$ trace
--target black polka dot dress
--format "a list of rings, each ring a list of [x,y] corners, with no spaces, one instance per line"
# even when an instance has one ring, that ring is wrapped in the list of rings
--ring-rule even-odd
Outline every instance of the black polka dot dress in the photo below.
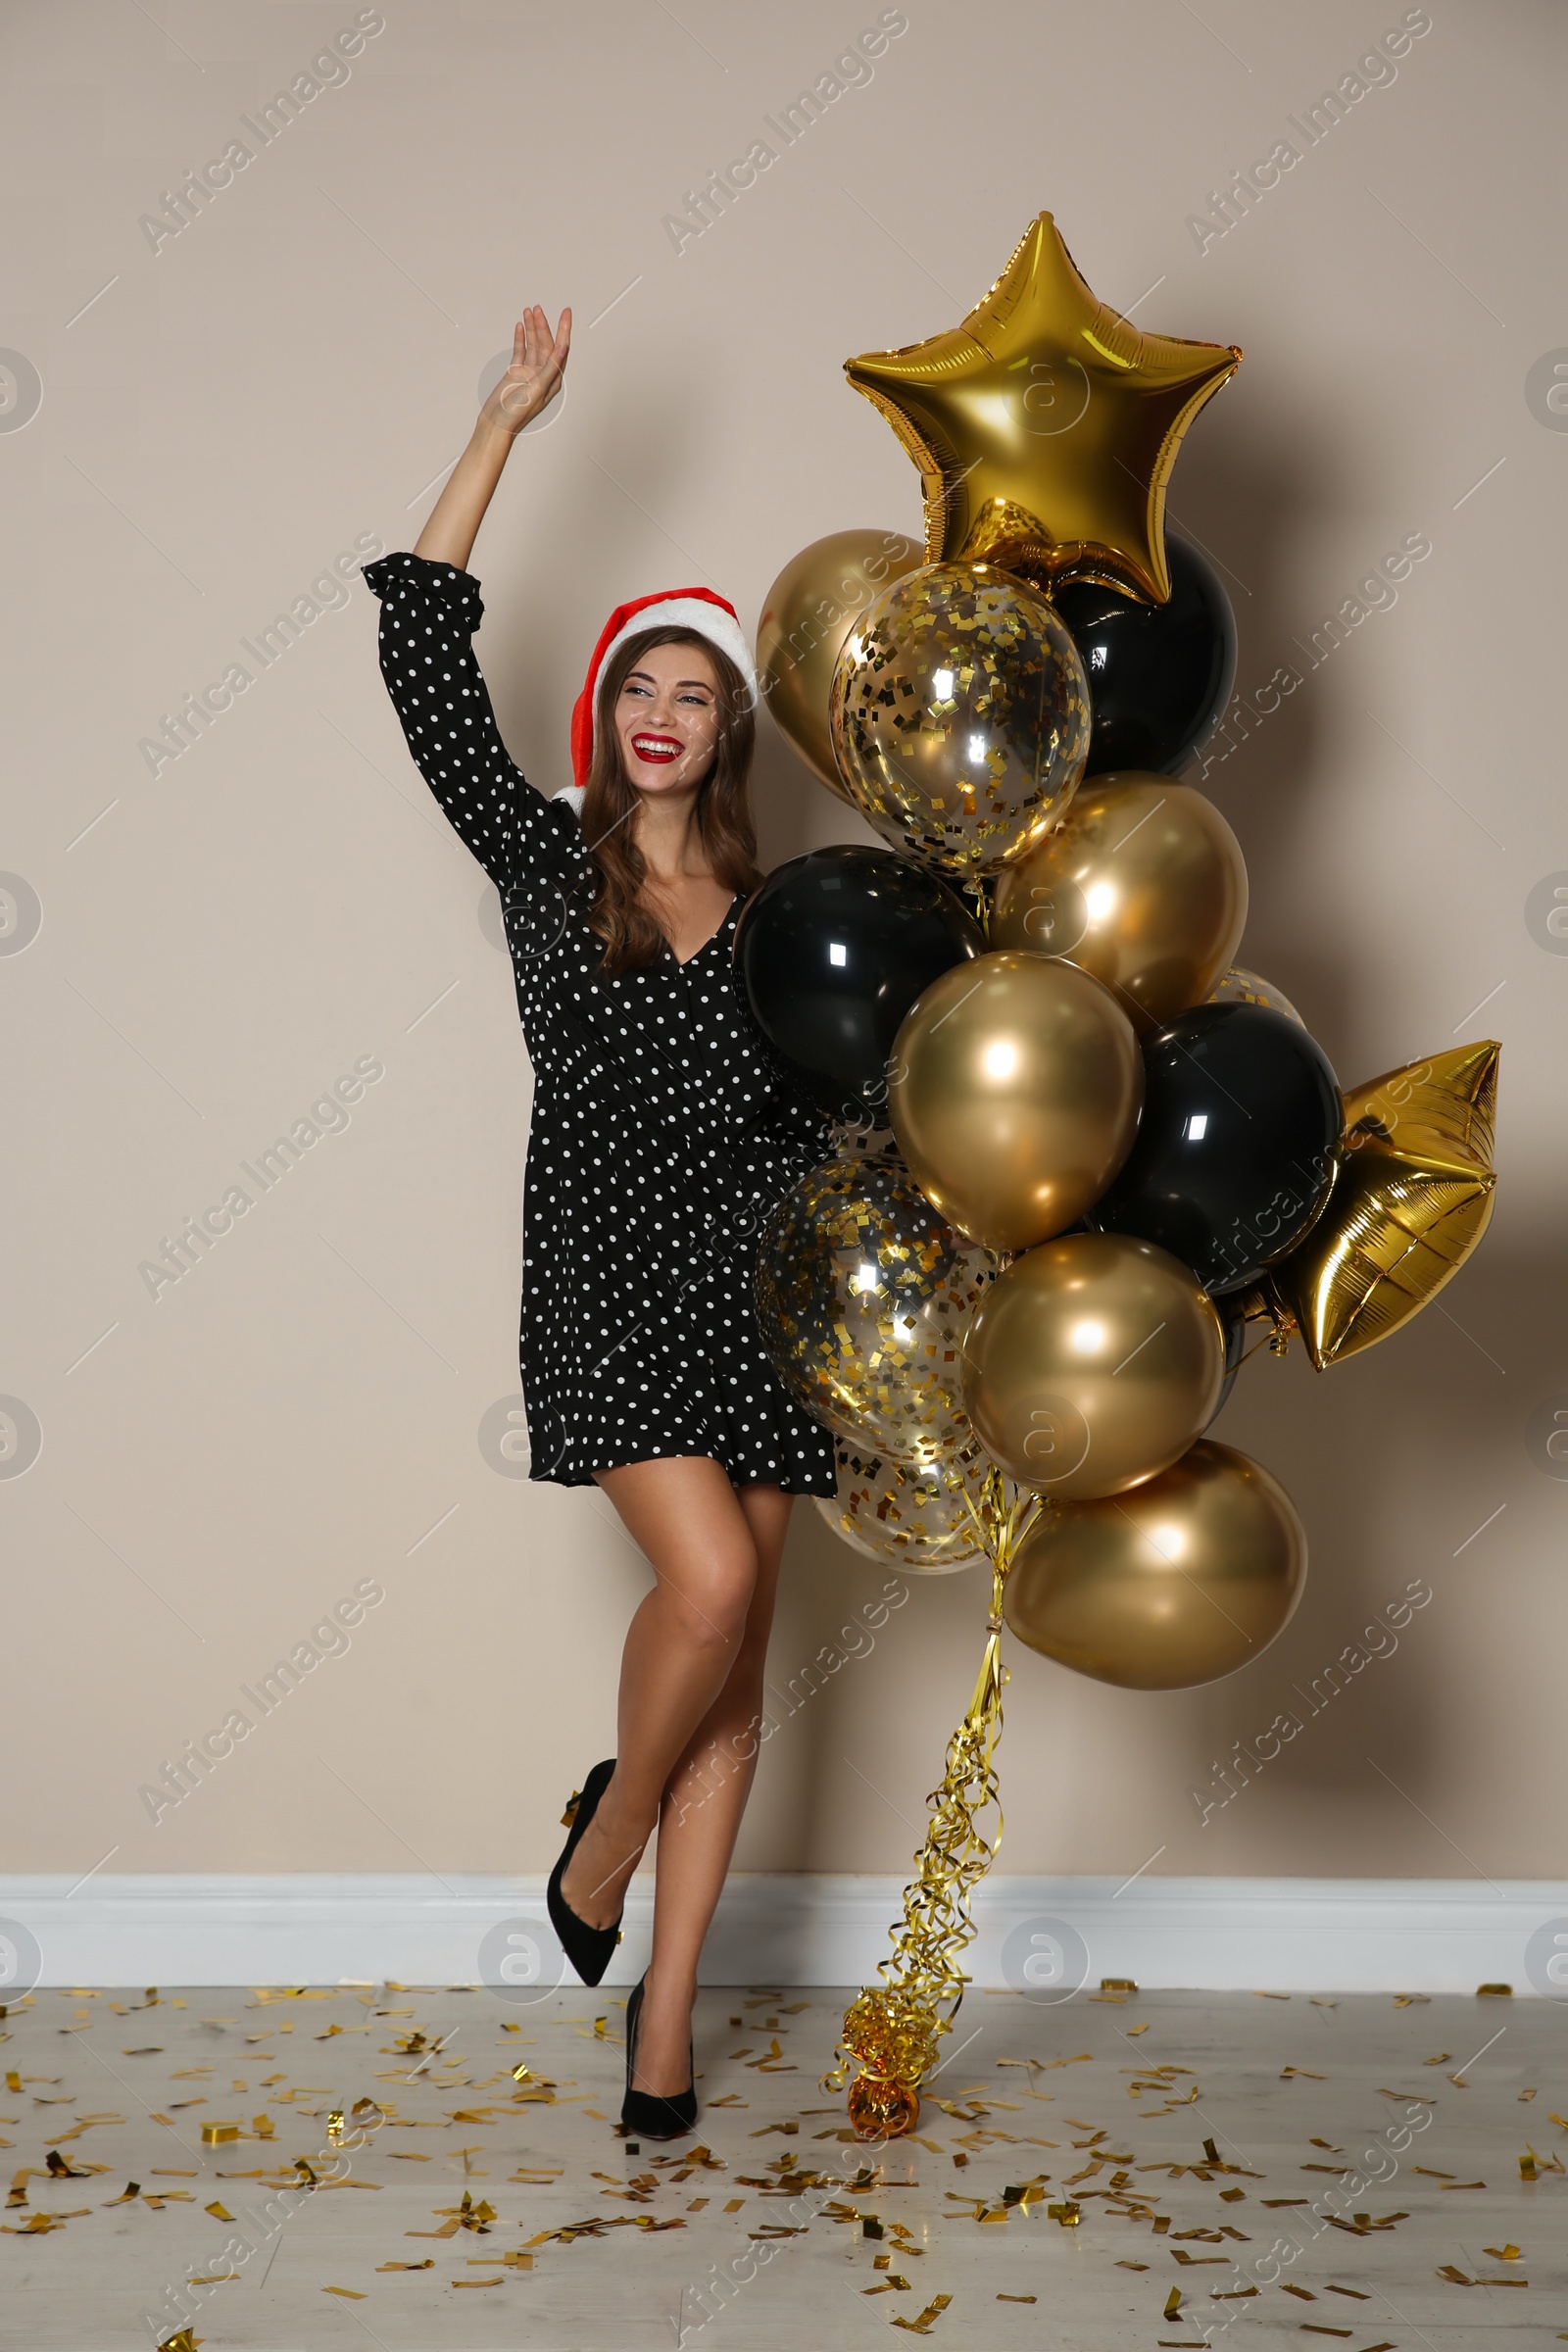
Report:
[[[833,1439],[792,1402],[763,1355],[753,1294],[758,1237],[768,1210],[805,1168],[829,1155],[828,1130],[796,1094],[752,1020],[731,956],[740,899],[713,937],[683,965],[667,946],[657,965],[611,979],[599,977],[600,945],[587,924],[593,869],[571,803],[539,796],[507,755],[470,640],[483,612],[478,581],[466,571],[400,552],[365,567],[366,580],[381,600],[380,665],[414,759],[458,832],[499,887],[535,1088],[524,1190],[520,1365],[534,1480],[580,1487],[598,1470],[669,1455],[713,1457],[736,1485],[770,1483],[794,1493],[834,1493]]]

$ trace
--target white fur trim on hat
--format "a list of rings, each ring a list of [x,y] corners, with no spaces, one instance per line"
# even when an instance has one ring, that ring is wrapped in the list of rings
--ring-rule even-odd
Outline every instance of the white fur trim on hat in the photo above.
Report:
[[[737,619],[721,608],[704,600],[676,596],[643,607],[624,624],[601,655],[597,678],[602,681],[611,659],[628,639],[654,628],[678,627],[713,644],[735,664],[747,686],[753,706],[758,701],[759,687],[752,652]]]

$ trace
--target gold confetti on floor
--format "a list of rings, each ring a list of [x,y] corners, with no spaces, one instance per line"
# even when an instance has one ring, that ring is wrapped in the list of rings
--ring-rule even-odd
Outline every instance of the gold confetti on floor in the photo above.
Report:
[[[1005,1994],[973,2001],[978,2032],[927,2099],[916,2135],[878,2146],[858,2141],[816,2086],[844,2007],[835,1990],[785,2003],[777,1991],[705,1993],[697,2025],[701,2138],[637,2145],[617,2132],[623,1995],[556,1994],[519,2014],[483,1990],[342,1986],[151,1996],[164,2043],[136,2046],[140,2107],[95,2107],[104,2065],[122,2068],[124,2005],[88,1990],[39,1991],[8,2006],[0,2132],[15,2151],[5,2213],[0,2290],[17,2342],[43,2348],[88,2340],[84,2318],[134,2275],[145,2342],[195,2352],[235,2283],[251,2284],[278,2340],[309,2341],[308,2309],[323,2295],[367,2306],[364,2325],[395,2346],[453,2291],[498,2294],[509,2341],[626,2351],[615,2311],[653,2305],[672,2279],[688,2342],[764,2267],[780,2284],[740,2306],[725,2338],[764,2352],[796,2352],[803,2337],[851,2351],[899,2330],[990,2352],[1029,2323],[997,2306],[1043,2306],[1058,2329],[1199,2346],[1240,2315],[1374,2351],[1367,2339],[1408,2308],[1422,2324],[1509,2288],[1528,2327],[1536,2295],[1564,2293],[1563,2160],[1553,2145],[1520,2147],[1510,2123],[1522,2073],[1548,2083],[1558,2063],[1547,2003],[1515,2003],[1506,2045],[1466,2065],[1463,2088],[1403,2089],[1435,2037],[1465,2051],[1473,2001],[1345,1997],[1318,2006],[1309,2068],[1299,2044],[1304,2008],[1230,1996],[1140,1992],[1137,2039],[1110,2003],[1075,2010],[1070,2029],[1095,2046],[1062,2052],[1064,2017]],[[234,2082],[251,2122],[187,2118],[172,2094],[194,2082]],[[312,2022],[294,2065],[293,2017]],[[1399,2326],[1384,2351],[1421,2339]]]

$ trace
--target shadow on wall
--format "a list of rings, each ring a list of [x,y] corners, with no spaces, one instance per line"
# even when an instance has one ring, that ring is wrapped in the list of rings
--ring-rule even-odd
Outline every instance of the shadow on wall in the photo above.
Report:
[[[1212,1435],[1268,1465],[1295,1497],[1308,1530],[1312,1568],[1297,1617],[1254,1665],[1212,1686],[1166,1694],[1132,1693],[1070,1677],[1072,1750],[1054,1766],[1051,1805],[1094,1819],[1105,1804],[1105,1758],[1156,1753],[1161,1787],[1149,1841],[1172,1839],[1170,1868],[1466,1875],[1462,1860],[1398,1791],[1430,1790],[1455,1750],[1451,1673],[1478,1637],[1487,1643],[1479,1670],[1492,1673],[1531,1625],[1540,1560],[1524,1533],[1568,1517],[1568,1465],[1544,1451],[1556,1404],[1568,1431],[1568,1346],[1545,1303],[1568,1286],[1568,1248],[1559,1240],[1539,1251],[1498,1232],[1414,1328],[1319,1376],[1296,1345],[1284,1364],[1264,1355],[1249,1367]],[[886,1634],[887,1655],[831,1677],[773,1754],[789,1775],[793,1842],[802,1857],[831,1844],[845,1789],[841,1750],[851,1747],[858,1675],[880,1680],[918,1645],[920,1729],[862,1758],[887,1804],[916,1826],[979,1661],[986,1595],[982,1574],[917,1581]],[[880,1591],[885,1571],[843,1545],[809,1505],[797,1510],[769,1672],[787,1713],[791,1671],[852,1625],[857,1605]],[[1010,1753],[1033,1740],[1029,1721],[1061,1720],[1063,1671],[1011,1646]],[[1104,1817],[1117,1861],[1086,1859],[1075,1836],[1076,1868],[1117,1867],[1126,1792],[1111,1788]],[[1037,1850],[1023,1867],[1054,1869],[1049,1824],[1030,1828],[1014,1782],[1018,1831]],[[1492,1869],[1540,1876],[1542,1856],[1489,1854]],[[1269,1790],[1269,1817],[1228,1795],[1260,1778]],[[1296,1717],[1299,1735],[1267,1737],[1282,1710]],[[1291,1806],[1291,1846],[1279,1845],[1281,1796]],[[1386,1787],[1366,1764],[1369,1750],[1398,1786]]]

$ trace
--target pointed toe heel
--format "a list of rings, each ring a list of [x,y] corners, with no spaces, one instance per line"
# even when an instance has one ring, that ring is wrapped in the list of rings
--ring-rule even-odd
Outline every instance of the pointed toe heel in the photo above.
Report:
[[[692,2082],[687,2091],[668,2097],[638,2091],[632,2087],[637,2031],[640,2019],[645,1980],[637,1984],[626,2008],[626,2083],[620,2119],[628,2138],[665,2140],[687,2135],[694,2130],[698,2113],[694,2061],[691,2065]]]
[[[596,1765],[587,1777],[580,1792],[570,1801],[564,1818],[571,1831],[548,1882],[547,1894],[548,1915],[567,1958],[583,1984],[596,1986],[602,1980],[620,1937],[620,1921],[601,1930],[580,1919],[562,1893],[563,1875],[588,1827],[616,1766],[612,1757]]]

